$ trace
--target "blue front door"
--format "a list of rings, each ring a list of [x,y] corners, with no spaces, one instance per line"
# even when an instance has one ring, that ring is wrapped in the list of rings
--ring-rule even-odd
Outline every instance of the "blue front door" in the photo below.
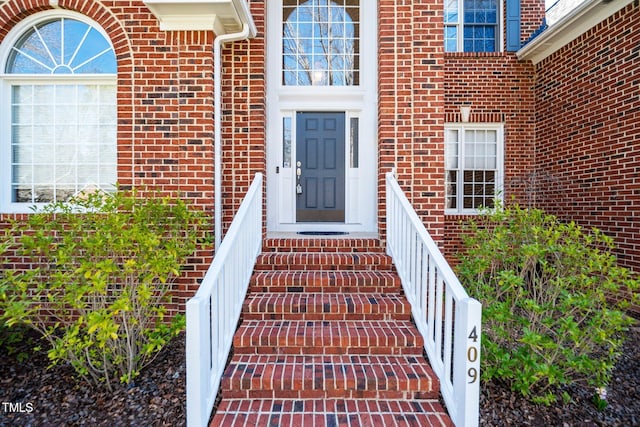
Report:
[[[296,191],[296,222],[345,222],[345,112],[298,112],[296,119],[296,150],[297,154],[296,165],[297,182]]]

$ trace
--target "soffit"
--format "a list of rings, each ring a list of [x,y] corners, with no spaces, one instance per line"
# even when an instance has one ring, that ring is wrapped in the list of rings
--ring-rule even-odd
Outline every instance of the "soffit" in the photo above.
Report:
[[[254,37],[256,33],[255,25],[247,4],[245,0],[144,0],[145,4],[157,18],[160,24],[160,29],[164,31],[179,31],[183,30],[200,31],[213,31],[218,35],[230,34],[240,32],[245,24],[249,25],[250,37]]]

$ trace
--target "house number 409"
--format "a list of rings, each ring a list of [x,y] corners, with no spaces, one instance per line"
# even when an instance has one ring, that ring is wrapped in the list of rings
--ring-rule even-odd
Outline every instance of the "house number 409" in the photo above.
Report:
[[[467,351],[467,358],[468,362],[473,363],[477,362],[478,356],[478,350],[476,345],[469,345]],[[470,379],[469,384],[475,383],[478,379],[478,370],[474,367],[469,367],[467,374]],[[474,343],[477,343],[478,339],[477,328],[474,326],[468,338]]]

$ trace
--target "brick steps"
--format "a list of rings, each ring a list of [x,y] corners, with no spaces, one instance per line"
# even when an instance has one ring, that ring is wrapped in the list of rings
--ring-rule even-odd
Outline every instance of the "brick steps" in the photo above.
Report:
[[[379,253],[383,253],[384,249],[379,240],[374,238],[359,238],[340,237],[331,239],[313,238],[286,239],[278,238],[269,238],[264,241],[263,248],[263,252],[276,252],[280,253],[293,252],[329,252],[352,253],[356,252]]]
[[[261,398],[314,399],[336,398],[401,399],[438,399],[438,383],[430,367],[415,357],[375,356],[337,356],[315,355],[301,356],[279,355],[240,355],[232,360],[223,379],[223,396],[230,398],[240,398],[257,399]]]
[[[259,400],[230,399],[222,402],[212,425],[214,427],[230,426],[241,427],[268,426],[292,427],[321,426],[370,427],[376,426],[395,427],[452,425],[441,405],[436,401],[419,400],[411,401],[364,399],[280,400],[263,399]]]
[[[389,271],[393,270],[393,265],[390,257],[381,253],[263,253],[258,258],[256,267],[256,271],[281,271],[283,270],[294,271]]]
[[[222,398],[211,425],[218,426],[270,425],[287,426],[383,426],[453,425],[438,400],[440,383],[423,355],[423,339],[411,321],[411,311],[392,263],[377,239],[305,239],[267,239],[250,282],[249,293],[243,305],[241,322],[234,336],[232,358],[224,373],[221,385]]]
[[[280,321],[265,322],[261,321],[249,321],[242,324],[234,337],[234,354],[336,354],[356,355],[369,354],[422,355],[423,340],[411,322],[363,321],[308,321],[302,322]]]
[[[325,293],[308,293],[261,293],[249,295],[243,306],[243,319],[248,320],[370,320],[409,320],[411,313],[410,305],[405,299],[398,295],[392,295],[355,293],[351,294]]]
[[[401,284],[398,275],[389,271],[259,271],[253,275],[250,284],[250,292],[288,292],[293,293],[297,292],[322,293],[352,293],[359,292],[367,294],[372,293],[399,293]]]

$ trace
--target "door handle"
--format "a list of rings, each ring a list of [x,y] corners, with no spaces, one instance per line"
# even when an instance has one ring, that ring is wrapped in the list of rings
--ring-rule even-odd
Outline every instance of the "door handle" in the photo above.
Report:
[[[302,172],[301,167],[301,162],[297,161],[296,166],[297,166],[296,173],[297,177],[296,194],[300,196],[303,192],[302,186],[300,181]]]

